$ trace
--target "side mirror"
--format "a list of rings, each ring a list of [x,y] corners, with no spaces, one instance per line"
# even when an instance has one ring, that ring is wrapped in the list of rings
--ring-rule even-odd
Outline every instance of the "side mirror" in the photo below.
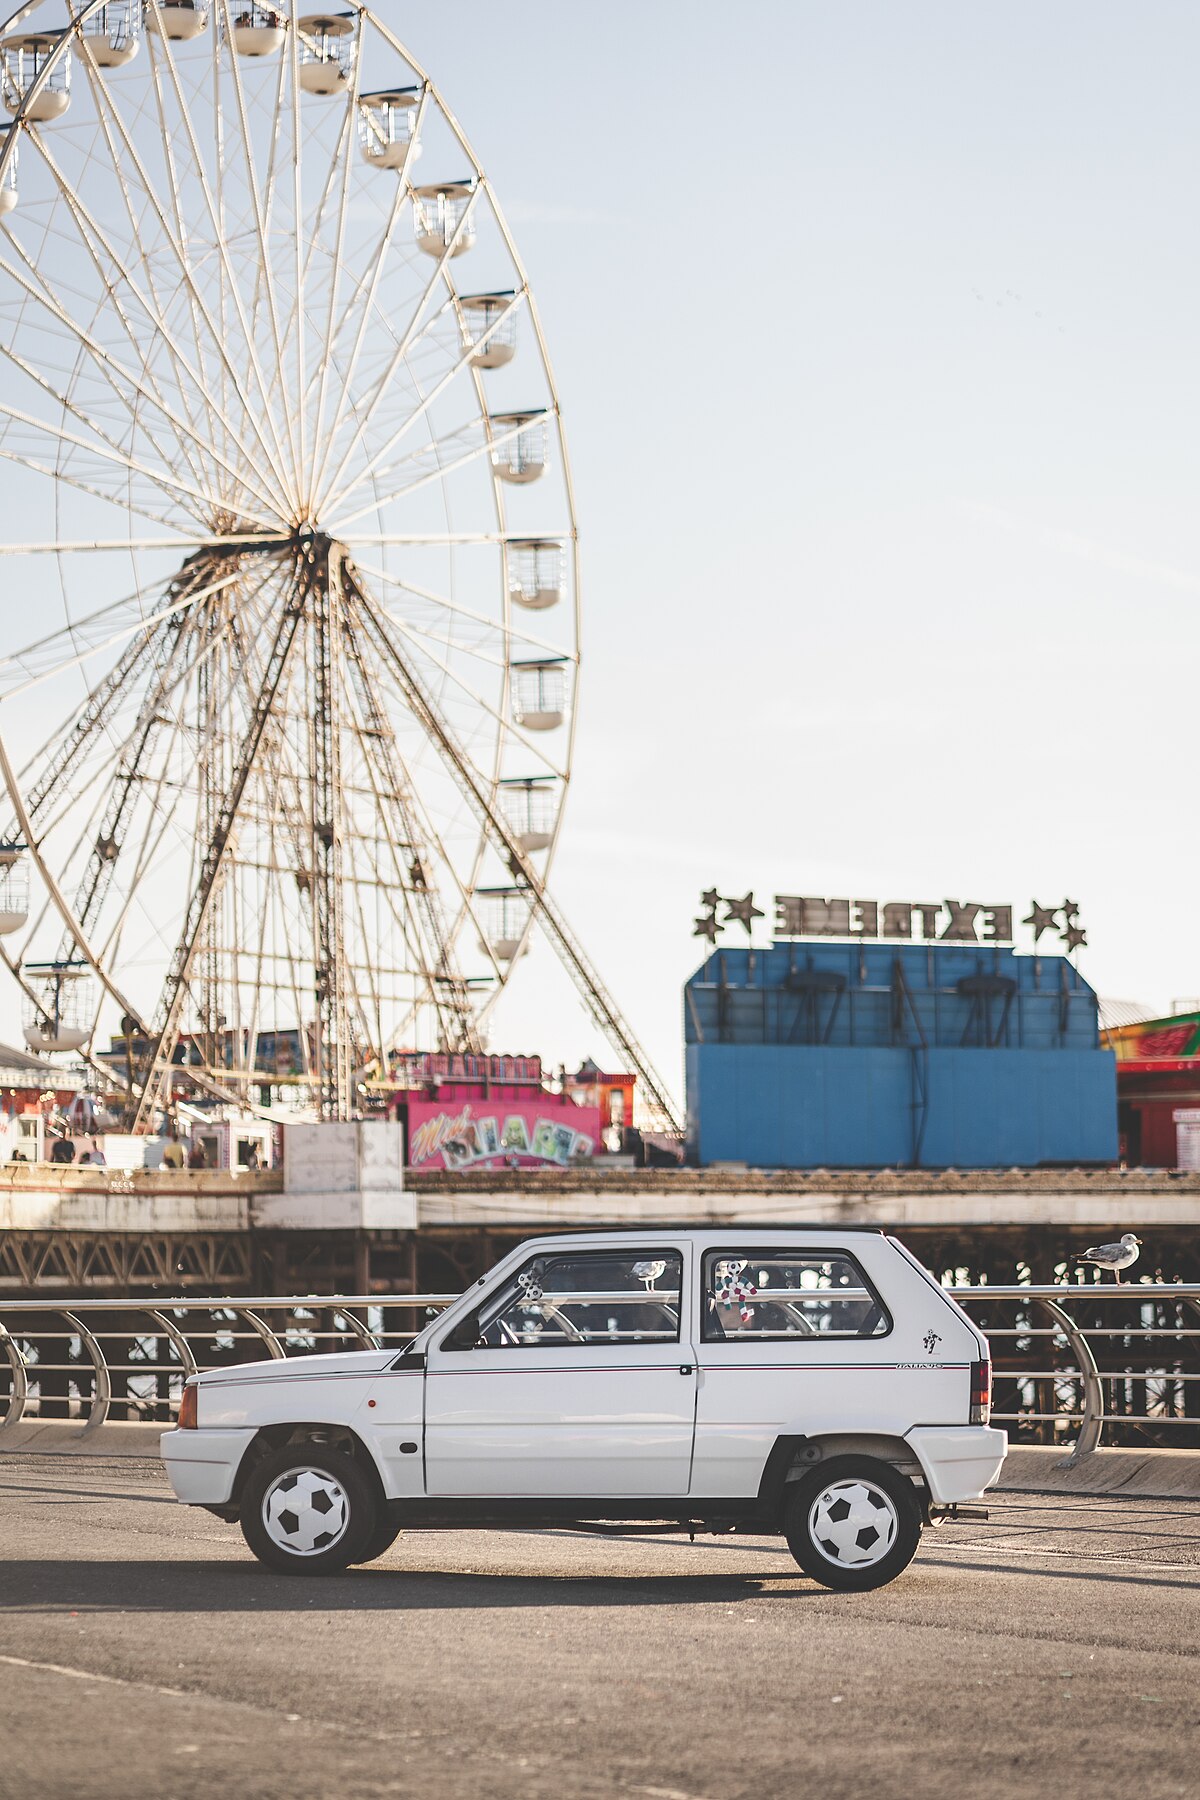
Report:
[[[447,1351],[468,1351],[475,1348],[480,1334],[480,1314],[478,1310],[473,1310],[464,1316],[442,1341],[441,1348]]]

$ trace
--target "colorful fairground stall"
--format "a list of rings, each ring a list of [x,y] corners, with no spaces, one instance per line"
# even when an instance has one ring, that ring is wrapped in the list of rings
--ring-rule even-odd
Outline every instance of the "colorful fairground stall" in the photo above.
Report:
[[[539,1056],[410,1053],[393,1055],[388,1071],[394,1090],[389,1111],[404,1124],[407,1166],[425,1169],[575,1167],[604,1152],[600,1104],[546,1084]]]
[[[1200,1010],[1110,1027],[1102,1033],[1102,1040],[1116,1055],[1120,1161],[1131,1166],[1200,1170]]]

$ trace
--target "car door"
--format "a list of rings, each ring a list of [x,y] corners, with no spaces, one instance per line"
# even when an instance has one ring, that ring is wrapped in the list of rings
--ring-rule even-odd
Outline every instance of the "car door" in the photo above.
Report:
[[[892,1336],[892,1319],[859,1260],[846,1249],[790,1245],[751,1239],[697,1248],[699,1285],[697,1422],[691,1494],[745,1499],[756,1494],[768,1455],[780,1434],[878,1429],[898,1397],[895,1350],[881,1341]]]
[[[566,1499],[608,1496],[685,1496],[688,1490],[695,1414],[696,1377],[690,1339],[690,1246],[666,1242],[646,1248],[573,1248],[533,1255],[485,1298],[475,1312],[443,1334],[428,1350],[425,1387],[425,1464],[428,1495]]]

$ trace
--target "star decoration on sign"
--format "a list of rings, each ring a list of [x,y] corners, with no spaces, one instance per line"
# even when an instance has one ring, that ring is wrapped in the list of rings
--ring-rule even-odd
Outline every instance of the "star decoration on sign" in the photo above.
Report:
[[[1058,908],[1054,907],[1048,908],[1039,906],[1037,902],[1033,900],[1031,914],[1021,922],[1032,927],[1035,945],[1043,933],[1054,929]]]
[[[706,938],[711,944],[715,944],[720,928],[714,913],[704,913],[694,921],[693,935]]]
[[[723,924],[729,924],[736,921],[742,924],[748,936],[753,934],[753,920],[764,916],[763,910],[755,907],[753,892],[749,892],[740,900],[725,898],[726,915]]]
[[[1071,923],[1061,935],[1066,943],[1068,953],[1087,945],[1086,931]]]
[[[1064,918],[1064,922],[1067,927],[1073,926],[1079,915],[1080,909],[1078,903],[1066,899],[1062,904],[1061,910]]]
[[[701,896],[701,904],[703,908],[714,913],[721,899],[716,889],[710,889],[703,892]]]

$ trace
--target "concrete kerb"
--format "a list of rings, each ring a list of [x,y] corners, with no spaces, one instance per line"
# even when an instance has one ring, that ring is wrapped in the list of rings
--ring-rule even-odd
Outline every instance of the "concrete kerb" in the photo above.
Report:
[[[0,1457],[9,1453],[83,1456],[107,1459],[123,1457],[157,1458],[161,1433],[171,1428],[170,1424],[112,1421],[88,1429],[77,1421],[27,1419],[0,1431]]]
[[[1200,1450],[1098,1448],[1066,1467],[1067,1450],[1052,1446],[1016,1446],[1010,1449],[998,1486],[1007,1491],[1045,1494],[1127,1496],[1142,1498],[1200,1500]]]

